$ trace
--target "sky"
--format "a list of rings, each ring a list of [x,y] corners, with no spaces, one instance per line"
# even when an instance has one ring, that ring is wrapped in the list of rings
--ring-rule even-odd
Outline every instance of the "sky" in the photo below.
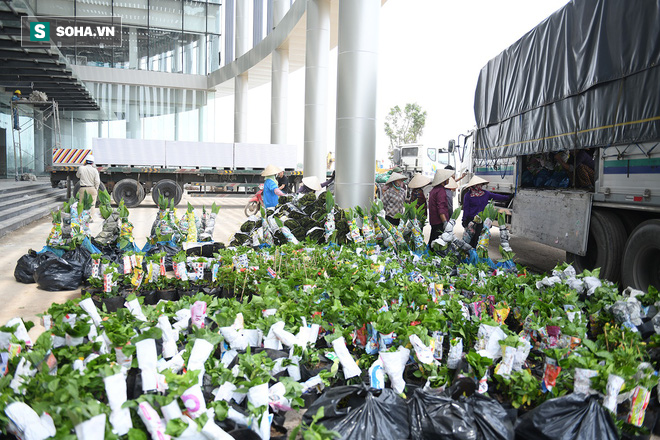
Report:
[[[558,9],[566,4],[568,0],[388,0],[381,8],[380,22],[377,115],[377,135],[376,160],[386,159],[389,140],[384,132],[385,118],[393,106],[398,105],[403,108],[407,103],[418,103],[427,113],[426,124],[419,142],[429,146],[444,147],[452,139],[474,127],[475,123],[473,107],[476,84],[480,70],[489,61]],[[250,90],[248,101],[248,142],[270,143],[270,84]],[[301,159],[304,141],[304,68],[291,73],[289,77],[289,120],[288,143],[298,145]],[[330,51],[328,98],[328,150],[335,151],[336,81],[337,49]],[[224,118],[217,130],[226,136],[233,133],[233,97],[225,100],[223,112],[232,118]],[[232,139],[216,139],[230,143]]]

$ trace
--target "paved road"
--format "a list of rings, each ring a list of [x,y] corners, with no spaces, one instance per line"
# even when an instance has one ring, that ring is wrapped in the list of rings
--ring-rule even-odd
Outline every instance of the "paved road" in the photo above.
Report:
[[[44,219],[22,228],[0,239],[0,296],[0,325],[4,325],[12,317],[19,316],[39,324],[37,314],[44,312],[52,302],[61,303],[80,294],[79,290],[68,292],[48,292],[37,289],[36,284],[22,284],[15,281],[13,274],[17,260],[30,249],[40,250],[44,246],[51,227],[49,218]],[[246,219],[243,209],[249,197],[228,195],[222,196],[195,196],[186,194],[179,206],[180,210],[184,210],[189,201],[198,211],[203,206],[210,207],[213,201],[221,206],[220,212],[214,234],[214,240],[228,244],[230,237]],[[564,253],[549,247],[513,237],[510,244],[516,253],[516,262],[528,267],[536,272],[549,272],[558,263],[564,261]],[[144,245],[157,212],[157,207],[148,197],[140,207],[130,209],[130,219],[134,226],[134,236],[139,247]],[[494,260],[500,258],[498,250],[499,244],[499,230],[493,229],[490,250],[491,256]],[[98,220],[90,226],[94,235],[101,230],[101,221]],[[42,327],[38,324],[33,331],[36,335],[42,331]],[[427,239],[431,228],[427,225],[424,231]],[[462,234],[462,229],[459,224],[456,231]]]

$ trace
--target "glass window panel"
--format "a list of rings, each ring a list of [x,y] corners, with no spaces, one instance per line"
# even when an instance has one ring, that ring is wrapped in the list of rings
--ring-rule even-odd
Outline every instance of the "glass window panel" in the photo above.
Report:
[[[149,12],[149,25],[153,28],[162,28],[172,30],[182,30],[182,2],[179,0],[160,0],[156,2],[151,1]]]
[[[113,48],[81,47],[77,49],[76,60],[76,64],[101,67],[113,67]]]
[[[131,0],[130,2],[120,1],[114,1],[114,8],[113,12],[115,16],[121,16],[123,25],[130,25],[147,26],[148,24],[149,7],[148,0]]]
[[[96,17],[100,16],[104,17],[108,17],[112,16],[112,5],[111,0],[76,0],[76,7],[75,12],[76,16],[83,17]]]
[[[40,15],[73,16],[74,14],[74,2],[70,0],[52,0],[48,1],[38,1],[36,7],[34,8],[36,13]]]
[[[209,3],[207,6],[207,33],[221,34],[221,21],[222,19],[221,8],[219,4],[213,4]]]
[[[206,51],[207,53],[207,73],[210,73],[220,68],[220,36],[216,35],[208,34],[207,37]]]
[[[206,27],[205,19],[206,15],[206,3],[193,0],[185,0],[184,3],[184,18],[183,16],[184,31],[201,32],[206,32]]]
[[[188,74],[205,74],[206,48],[206,39],[204,34],[183,34],[182,39],[183,63],[183,68],[182,72]]]
[[[150,70],[165,72],[177,72],[174,67],[178,68],[180,64],[180,60],[176,60],[177,52],[180,57],[180,50],[176,50],[180,37],[181,33],[172,31],[152,29],[150,32],[149,45]]]

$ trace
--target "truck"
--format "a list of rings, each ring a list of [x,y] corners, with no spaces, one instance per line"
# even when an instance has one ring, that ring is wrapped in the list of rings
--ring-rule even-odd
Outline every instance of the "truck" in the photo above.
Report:
[[[582,0],[569,2],[489,62],[480,72],[474,100],[476,128],[465,136],[461,147],[468,158],[470,171],[489,180],[488,190],[514,195],[510,209],[512,233],[566,251],[566,259],[579,271],[600,268],[600,277],[645,291],[651,286],[660,287],[660,19],[660,1],[623,2],[610,0]],[[589,160],[577,162],[585,157],[593,157],[593,170],[584,169]],[[539,175],[543,168],[558,179],[546,179]],[[592,184],[583,178],[593,172]]]
[[[454,147],[451,143],[448,148],[426,147],[422,144],[405,144],[394,147],[392,164],[401,168],[408,174],[412,175],[416,173],[420,173],[428,177],[433,177],[438,169],[444,169],[448,164],[455,168],[456,165],[454,157]]]
[[[228,191],[237,191],[242,188],[245,192],[255,190],[263,180],[261,173],[268,164],[275,164],[283,169],[294,185],[298,185],[302,178],[302,171],[297,171],[297,147],[293,145],[284,145],[174,141],[104,138],[93,138],[91,149],[74,149],[57,147],[53,149],[52,165],[49,170],[53,188],[66,181],[68,197],[78,192],[79,184],[76,172],[79,166],[85,163],[86,158],[93,154],[101,179],[101,190],[106,189],[118,205],[122,200],[128,208],[138,206],[150,192],[155,204],[161,195],[174,201],[175,207],[181,200],[185,185],[197,185],[202,188],[219,187]]]

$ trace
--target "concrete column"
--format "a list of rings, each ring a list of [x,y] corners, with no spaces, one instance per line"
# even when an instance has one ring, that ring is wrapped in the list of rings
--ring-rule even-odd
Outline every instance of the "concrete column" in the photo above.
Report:
[[[45,169],[44,164],[45,152],[47,149],[45,146],[45,141],[43,129],[45,126],[44,122],[49,123],[50,123],[50,120],[44,121],[44,116],[43,112],[35,112],[35,123],[33,127],[34,145],[34,160],[27,163],[28,167],[32,169],[35,174],[39,174],[43,173]]]
[[[234,124],[234,143],[240,143],[247,142],[247,119],[248,97],[248,75],[247,72],[243,74],[235,77],[235,91]]]
[[[238,143],[243,142],[247,142],[247,118],[248,96],[248,74],[246,72],[235,77],[235,92],[234,115],[234,142]],[[249,49],[249,20],[248,9],[249,5],[247,0],[239,0],[236,5],[236,58],[245,54]]]
[[[376,134],[376,110],[379,25],[381,1],[377,0],[339,0],[338,41],[336,146],[336,200],[341,207],[346,209],[358,206],[367,207],[373,199],[374,189]]]
[[[205,126],[204,121],[206,105],[200,105],[198,111],[198,141],[203,143],[204,139],[204,128]],[[198,93],[195,91],[193,91],[193,93]]]
[[[141,139],[141,122],[139,110],[138,86],[130,86],[129,99],[128,97],[129,105],[129,113],[126,125],[126,137],[129,139]]]
[[[317,176],[322,182],[326,173],[327,133],[327,103],[328,69],[330,34],[330,0],[308,0],[307,9],[306,34],[305,100],[304,145],[304,161],[303,172],[304,176]]]
[[[137,28],[131,27],[129,30],[129,69],[138,69],[138,45],[137,32]]]
[[[272,54],[271,106],[271,144],[287,144],[288,107],[288,85],[289,63],[289,53],[288,48],[281,47],[275,50]],[[273,26],[277,26],[285,15],[289,8],[289,2],[284,0],[273,0]]]
[[[103,136],[103,128],[102,121],[98,120],[100,121],[97,121],[97,136],[98,138],[102,138]]]

